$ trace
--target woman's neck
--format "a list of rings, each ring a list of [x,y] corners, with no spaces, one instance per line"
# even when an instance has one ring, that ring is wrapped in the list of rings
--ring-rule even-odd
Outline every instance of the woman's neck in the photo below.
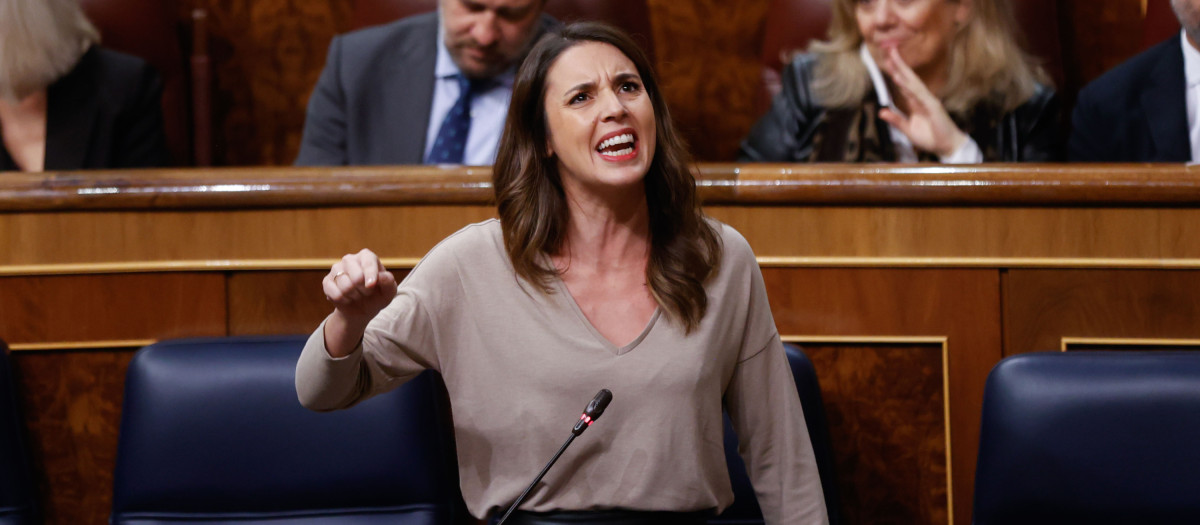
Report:
[[[582,265],[602,271],[606,268],[628,267],[631,263],[641,263],[642,269],[649,253],[650,237],[648,208],[644,188],[640,186],[635,190],[605,196],[589,193],[567,191],[568,219],[563,246],[559,253],[554,257],[556,266],[562,271],[568,267]]]
[[[24,171],[38,172],[43,170],[47,121],[47,102],[45,90],[40,90],[17,101],[0,98],[0,140],[18,167]]]

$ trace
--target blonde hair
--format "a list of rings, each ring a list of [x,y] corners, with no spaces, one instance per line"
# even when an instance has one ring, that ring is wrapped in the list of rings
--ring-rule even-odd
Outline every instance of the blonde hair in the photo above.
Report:
[[[981,102],[989,101],[998,104],[1003,111],[1009,111],[1021,105],[1035,93],[1038,83],[1049,84],[1047,76],[1035,60],[1021,49],[1013,35],[1015,24],[1009,0],[971,0],[972,7],[969,19],[952,38],[945,86],[939,96],[949,113],[965,116]],[[856,0],[835,0],[827,41],[814,42],[808,49],[816,58],[813,90],[818,100],[827,107],[857,107],[872,87],[867,71],[860,58],[859,51],[863,38],[859,31],[855,11]],[[963,0],[943,0],[956,3]]]
[[[1,0],[0,5],[0,97],[12,100],[18,100],[45,88],[70,71],[90,46],[99,42],[99,33],[86,17],[77,0]]]

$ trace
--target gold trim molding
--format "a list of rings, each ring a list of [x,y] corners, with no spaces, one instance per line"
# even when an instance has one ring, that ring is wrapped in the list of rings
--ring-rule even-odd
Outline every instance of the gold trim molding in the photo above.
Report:
[[[20,352],[70,350],[96,350],[130,348],[138,348],[155,343],[157,339],[135,339],[131,340],[114,340],[55,342],[25,343],[8,343],[9,351]]]
[[[1055,268],[1100,269],[1200,269],[1200,259],[1076,258],[965,258],[891,257],[793,257],[763,256],[757,258],[759,265],[766,268],[806,268],[813,267],[868,268]],[[312,258],[308,259],[234,259],[38,264],[0,266],[0,276],[71,275],[128,273],[302,270],[324,270],[336,262],[337,258]],[[420,257],[383,258],[383,262],[388,268],[409,269],[419,263]]]
[[[1072,345],[1122,346],[1161,347],[1185,347],[1192,346],[1200,350],[1200,339],[1141,338],[1106,338],[1084,337],[1061,337],[1060,342],[1060,351],[1064,352],[1069,351]]]

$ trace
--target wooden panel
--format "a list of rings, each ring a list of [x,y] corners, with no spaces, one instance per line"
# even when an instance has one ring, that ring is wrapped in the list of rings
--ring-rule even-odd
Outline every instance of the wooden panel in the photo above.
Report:
[[[229,281],[229,335],[311,333],[332,310],[322,291],[321,282],[327,271],[296,271],[292,272],[253,272],[232,274]],[[401,281],[409,270],[402,268],[391,268],[392,273]]]
[[[799,258],[804,257],[902,257],[925,258],[929,265],[939,264],[937,258],[1053,258],[1080,259],[1056,264],[1088,264],[1083,259],[1144,258],[1150,266],[1161,264],[1164,259],[1193,259],[1200,255],[1200,245],[1189,240],[1200,236],[1200,209],[1127,208],[993,208],[921,207],[788,207],[784,208],[707,206],[706,210],[715,217],[734,226],[748,239],[759,257]],[[987,265],[1023,264],[1019,261],[991,261]],[[970,264],[970,260],[956,260],[948,264]],[[1039,264],[1055,264],[1052,260]]]
[[[1060,0],[1060,30],[1062,34],[1064,61],[1063,65],[1067,83],[1063,90],[1067,103],[1073,103],[1077,91],[1100,75],[1136,54],[1140,49],[1143,15],[1141,2],[1137,0]]]
[[[133,353],[132,348],[121,351],[14,352],[12,356],[23,401],[23,410],[29,434],[39,492],[39,501],[48,524],[104,523],[111,508],[112,478],[115,462],[125,372]]]
[[[321,281],[328,271],[297,271],[293,272],[262,272],[234,273],[229,280],[229,331],[231,335],[310,333],[332,310],[321,289]]]
[[[943,380],[942,345],[866,345],[803,343],[802,347],[816,368],[829,421],[844,515],[846,524],[944,524],[948,522],[947,465]]]
[[[843,258],[839,261],[817,264],[869,264],[876,258],[910,258],[917,265],[1057,266],[1198,264],[1200,245],[1189,240],[1200,237],[1200,208],[1059,208],[737,207],[713,206],[706,211],[742,232],[760,256],[781,264],[813,264],[804,258]],[[139,262],[166,267],[172,260],[213,267],[249,261],[276,261],[277,268],[294,259],[316,259],[316,267],[324,267],[343,254],[367,247],[388,258],[419,258],[446,236],[469,223],[490,217],[494,212],[487,207],[370,208],[180,212],[89,212],[58,214],[36,213],[0,215],[0,270],[5,273],[36,272],[34,265]]]
[[[336,0],[188,0],[181,3],[181,19],[187,20],[191,7],[202,7],[208,10],[209,51],[214,77],[213,93],[214,161],[217,165],[290,165],[298,152],[309,95],[324,65],[328,46],[333,36],[349,29],[351,2]]]
[[[0,277],[0,336],[13,346],[24,343],[123,340],[205,335],[223,335],[225,331],[225,290],[223,276],[211,273],[185,273],[181,274],[143,274],[33,277]]]
[[[782,334],[808,336],[946,336],[948,352],[952,509],[954,523],[969,524],[983,387],[988,372],[1001,356],[1001,337],[998,323],[1000,304],[1000,286],[998,270],[943,270],[812,268],[764,268],[763,273],[777,326]]]
[[[332,260],[368,246],[384,257],[421,257],[441,239],[466,225],[491,217],[495,213],[492,207],[412,206],[391,208],[337,208],[180,212],[83,212],[54,214],[36,213],[0,215],[0,244],[10,248],[0,254],[0,265],[140,261],[219,261],[233,259],[273,259],[316,258]],[[64,232],[70,232],[71,242],[62,242]]]
[[[1036,351],[1059,350],[1064,337],[1084,338],[1200,339],[1200,325],[1196,321],[1200,316],[1200,271],[1100,270],[1031,270],[1009,270],[1003,277],[1004,306],[1005,355]]]
[[[742,0],[735,2],[720,0],[649,0],[656,44],[658,76],[674,118],[697,159],[708,161],[726,161],[735,159],[739,143],[759,116],[757,101],[761,75],[760,52],[763,25],[770,0]]]

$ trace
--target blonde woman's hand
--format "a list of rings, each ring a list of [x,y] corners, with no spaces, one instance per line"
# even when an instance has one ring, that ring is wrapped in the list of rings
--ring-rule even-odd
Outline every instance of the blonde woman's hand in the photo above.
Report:
[[[906,104],[909,114],[905,116],[889,108],[882,109],[879,115],[885,122],[906,135],[917,149],[930,152],[943,157],[948,157],[957,151],[969,138],[952,120],[940,101],[928,88],[916,73],[904,62],[896,48],[889,48],[881,68],[892,80]]]
[[[323,290],[328,300],[335,305],[335,310],[325,324],[325,341],[328,352],[335,357],[346,355],[356,347],[368,323],[391,302],[397,292],[397,283],[393,274],[386,270],[376,254],[366,248],[357,253],[345,255],[342,260],[334,264],[322,282]]]

